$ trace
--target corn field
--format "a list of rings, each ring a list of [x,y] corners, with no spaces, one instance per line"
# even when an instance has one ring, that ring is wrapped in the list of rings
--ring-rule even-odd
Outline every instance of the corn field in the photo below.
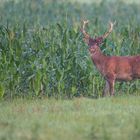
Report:
[[[109,21],[117,21],[113,32],[101,47],[102,51],[107,55],[136,55],[140,54],[140,11],[139,4],[122,2],[121,0],[117,1],[102,1],[99,3],[94,3],[94,1],[90,3],[84,3],[67,1],[47,0],[9,0],[5,2],[1,1],[0,8],[0,98],[6,97],[10,98],[23,96],[31,97],[44,95],[48,97],[64,97],[71,98],[77,96],[89,96],[94,98],[100,96],[102,92],[104,84],[104,80],[92,63],[88,51],[88,46],[83,42],[80,30],[82,19],[89,19],[90,23],[87,29],[88,31],[93,37],[102,35],[107,30]],[[140,94],[140,83],[138,80],[127,83],[118,83],[115,88],[116,93],[129,94]]]

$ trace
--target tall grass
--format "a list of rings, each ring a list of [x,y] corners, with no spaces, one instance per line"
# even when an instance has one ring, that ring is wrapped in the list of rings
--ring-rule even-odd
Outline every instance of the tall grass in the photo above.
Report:
[[[0,7],[0,82],[0,96],[12,97],[17,96],[37,96],[44,95],[58,97],[66,97],[81,96],[79,95],[96,97],[101,95],[102,89],[104,83],[103,79],[92,64],[88,52],[87,46],[83,43],[80,31],[81,20],[85,18],[91,20],[90,27],[87,29],[92,36],[97,36],[103,34],[107,27],[108,20],[116,20],[117,24],[113,32],[101,48],[104,53],[108,55],[133,55],[140,54],[140,43],[139,39],[140,35],[140,16],[139,14],[140,10],[138,5],[134,4],[127,4],[120,1],[112,2],[103,1],[99,3],[81,4],[77,2],[73,3],[69,2],[63,2],[55,0],[51,1],[39,0],[24,0],[16,1],[13,0],[2,3]],[[131,94],[135,92],[138,94],[140,85],[140,81],[138,81],[126,84],[116,84],[116,92]]]

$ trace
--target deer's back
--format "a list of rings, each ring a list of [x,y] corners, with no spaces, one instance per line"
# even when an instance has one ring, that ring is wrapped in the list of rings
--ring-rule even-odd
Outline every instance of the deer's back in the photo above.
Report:
[[[105,75],[107,76],[111,75],[115,75],[116,80],[124,81],[128,81],[136,78],[140,78],[140,56],[112,56],[108,57],[106,62],[105,69]]]

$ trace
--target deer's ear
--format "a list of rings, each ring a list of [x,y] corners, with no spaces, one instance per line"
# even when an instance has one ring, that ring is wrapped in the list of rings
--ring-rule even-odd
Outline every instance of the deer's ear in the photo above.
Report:
[[[99,45],[103,43],[103,37],[102,36],[97,38],[96,39],[96,43]]]

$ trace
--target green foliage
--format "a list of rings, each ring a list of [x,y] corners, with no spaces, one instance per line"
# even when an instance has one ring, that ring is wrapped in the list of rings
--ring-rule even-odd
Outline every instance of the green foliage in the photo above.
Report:
[[[101,95],[104,83],[102,78],[93,65],[89,56],[87,47],[82,40],[82,36],[80,32],[81,20],[85,18],[91,20],[89,31],[93,36],[102,34],[105,32],[109,20],[116,20],[117,24],[112,34],[102,47],[103,53],[110,55],[134,55],[140,53],[140,44],[139,40],[140,24],[139,12],[140,12],[138,5],[134,4],[127,4],[120,1],[112,2],[103,1],[99,3],[83,4],[81,3],[63,2],[55,0],[51,1],[39,0],[24,0],[16,1],[13,0],[2,3],[0,7],[0,61],[1,59],[0,68],[0,96],[3,97],[3,95],[10,97],[17,96],[40,96],[44,95],[58,97],[66,97],[81,96],[79,95],[96,97]],[[138,81],[134,83],[124,84],[116,84],[116,92],[125,92],[132,93],[140,90],[139,88],[140,82]]]
[[[3,85],[1,83],[0,86],[0,98],[2,98],[4,96],[5,90]]]

